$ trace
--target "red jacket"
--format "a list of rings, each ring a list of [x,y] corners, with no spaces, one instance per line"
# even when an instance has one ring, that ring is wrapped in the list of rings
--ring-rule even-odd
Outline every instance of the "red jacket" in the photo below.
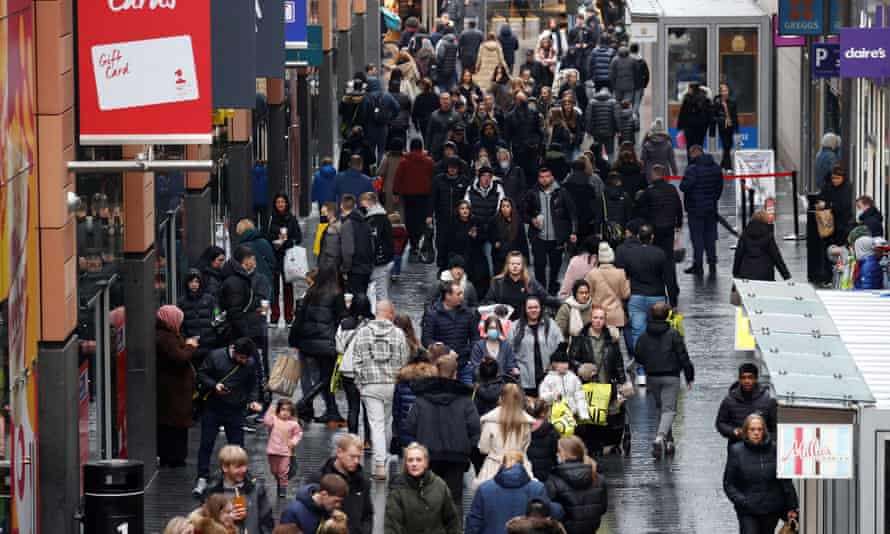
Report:
[[[393,193],[400,195],[431,195],[431,185],[434,169],[434,163],[431,157],[421,151],[409,151],[400,161],[396,169],[393,184]]]

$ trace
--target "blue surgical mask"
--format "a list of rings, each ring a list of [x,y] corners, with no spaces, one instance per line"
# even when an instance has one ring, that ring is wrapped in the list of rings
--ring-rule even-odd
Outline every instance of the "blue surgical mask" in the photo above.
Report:
[[[490,340],[495,340],[499,339],[500,334],[498,330],[493,328],[492,328],[487,331],[487,338]]]
[[[861,218],[864,213],[864,210],[856,210],[856,217],[857,219]]]

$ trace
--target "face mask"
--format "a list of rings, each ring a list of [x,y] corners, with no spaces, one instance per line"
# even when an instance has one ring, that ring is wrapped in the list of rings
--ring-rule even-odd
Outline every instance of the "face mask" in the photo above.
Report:
[[[508,170],[510,167],[510,162],[508,161],[501,161],[500,163],[500,167],[504,170]]]
[[[864,213],[864,210],[857,210],[856,213],[856,217],[857,219],[861,218]]]
[[[499,331],[496,329],[492,328],[487,331],[487,338],[490,340],[497,340],[499,337]]]

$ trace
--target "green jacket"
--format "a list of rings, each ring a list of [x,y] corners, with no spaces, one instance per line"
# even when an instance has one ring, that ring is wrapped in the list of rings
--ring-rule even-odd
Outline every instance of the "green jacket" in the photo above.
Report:
[[[257,266],[256,271],[265,276],[270,284],[272,284],[274,273],[278,268],[278,264],[274,249],[264,235],[255,229],[249,229],[240,235],[239,245],[245,245],[252,249],[256,257]]]
[[[451,494],[445,482],[428,469],[419,480],[402,473],[392,481],[388,496],[384,524],[384,534],[462,534],[461,518],[455,508]]]

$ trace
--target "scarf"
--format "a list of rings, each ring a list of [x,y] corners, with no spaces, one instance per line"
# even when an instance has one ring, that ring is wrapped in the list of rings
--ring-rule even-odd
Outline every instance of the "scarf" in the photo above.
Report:
[[[535,382],[538,386],[542,382],[546,374],[543,364],[539,335],[539,329],[540,323],[528,326],[533,336],[533,354],[535,377]]]
[[[569,336],[576,336],[580,335],[584,325],[582,314],[590,309],[592,305],[592,299],[589,299],[586,304],[579,304],[573,296],[566,299],[565,303],[569,306],[570,311],[569,324]]]

